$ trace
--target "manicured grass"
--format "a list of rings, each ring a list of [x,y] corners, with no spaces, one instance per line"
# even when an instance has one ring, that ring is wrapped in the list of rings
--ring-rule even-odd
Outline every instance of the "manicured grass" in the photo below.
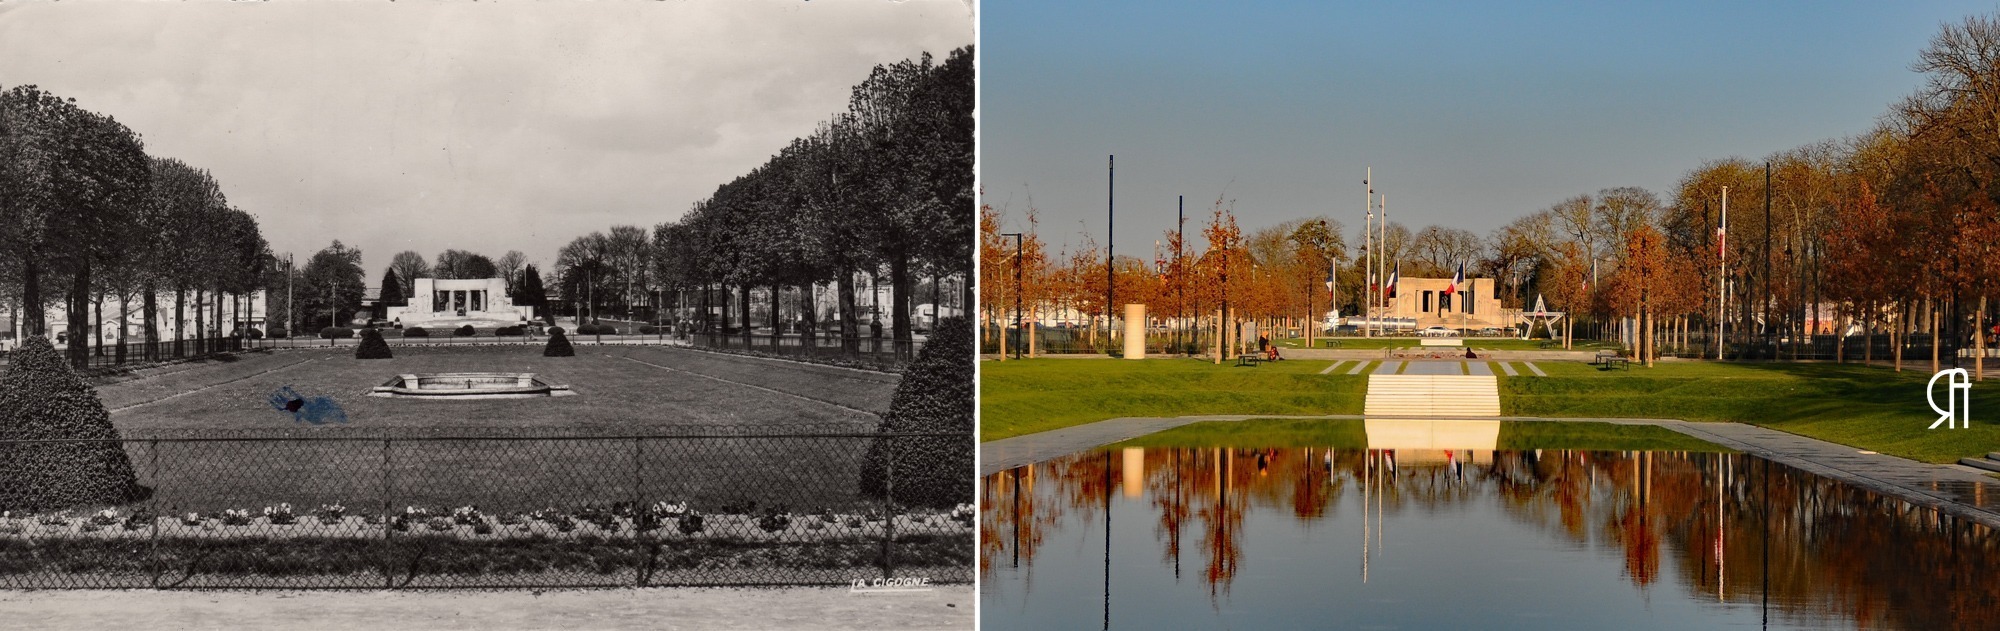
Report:
[[[1938,464],[2000,450],[2000,427],[1988,411],[2000,398],[2000,386],[1991,381],[1974,384],[1971,429],[1927,429],[1937,416],[1926,403],[1925,385],[1931,374],[1911,369],[1900,373],[1855,365],[1821,364],[1670,362],[1651,368],[1603,371],[1575,362],[1541,362],[1549,377],[1500,377],[1503,414],[1525,416],[1674,418],[1693,421],[1732,421],[1753,424],[1856,447]]]
[[[995,440],[1111,418],[1134,416],[1178,416],[1208,414],[1257,414],[1290,415],[1360,414],[1366,390],[1366,375],[1345,375],[1352,363],[1326,375],[1317,374],[1332,361],[1289,360],[1246,367],[1190,359],[1108,360],[1031,359],[981,362],[981,440]]]
[[[814,437],[805,433],[871,433],[879,419],[860,410],[886,410],[898,376],[710,353],[651,347],[581,347],[576,358],[544,358],[537,347],[490,346],[446,348],[398,348],[394,360],[355,360],[350,351],[281,351],[192,366],[100,386],[99,392],[126,438],[215,436],[346,439],[311,440],[127,443],[141,482],[156,489],[151,505],[162,514],[260,508],[286,501],[303,509],[331,502],[379,512],[383,507],[476,505],[489,512],[621,502],[686,501],[703,511],[742,501],[844,509],[862,502],[854,489],[859,463],[871,439]],[[438,401],[368,397],[368,389],[399,373],[453,371],[535,372],[549,382],[570,385],[578,396],[511,400]],[[308,426],[272,406],[270,394],[288,386],[304,397],[328,397],[345,409],[347,423]],[[695,438],[607,439],[598,436],[722,433],[801,434],[785,438]],[[418,439],[393,442],[353,439],[385,436]],[[566,436],[561,440],[507,440],[534,436]],[[479,436],[483,439],[430,440],[438,436]]]

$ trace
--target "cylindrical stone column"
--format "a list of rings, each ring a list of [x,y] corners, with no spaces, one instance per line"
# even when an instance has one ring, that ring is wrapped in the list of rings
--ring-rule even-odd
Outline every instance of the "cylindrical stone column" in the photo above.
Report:
[[[1141,304],[1126,304],[1125,308],[1124,333],[1124,359],[1144,359],[1145,355],[1146,328],[1145,305]]]

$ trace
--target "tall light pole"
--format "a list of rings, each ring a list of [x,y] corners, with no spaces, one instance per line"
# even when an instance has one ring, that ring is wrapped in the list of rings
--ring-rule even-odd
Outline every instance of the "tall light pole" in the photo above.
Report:
[[[1185,308],[1185,288],[1186,282],[1185,271],[1182,265],[1182,254],[1184,246],[1184,196],[1177,196],[1177,221],[1175,265],[1177,296],[1177,329],[1176,344],[1181,345],[1185,342],[1178,333],[1184,332],[1187,326]]]
[[[1374,301],[1373,285],[1375,270],[1373,262],[1376,251],[1373,239],[1374,195],[1372,188],[1372,167],[1368,167],[1364,181],[1366,213],[1364,227],[1364,241],[1362,255],[1364,262],[1363,290],[1366,292],[1362,308],[1364,319],[1361,327],[1365,337],[1372,337],[1372,326],[1368,320],[1372,316]]]
[[[1108,160],[1107,221],[1107,301],[1105,306],[1106,314],[1106,335],[1107,353],[1111,346],[1112,336],[1116,330],[1112,320],[1115,312],[1115,251],[1114,247],[1115,237],[1115,155],[1109,155]]]
[[[295,275],[293,256],[289,251],[286,256],[287,270],[287,310],[286,331],[288,336],[296,334],[293,324],[294,301],[293,286],[293,279]]]
[[[1727,279],[1726,250],[1728,186],[1723,186],[1722,190],[1720,218],[1717,234],[1717,242],[1719,262],[1718,281],[1718,303],[1717,332],[1715,338],[1717,361],[1723,360],[1725,344],[1724,335],[1724,325],[1726,317],[1727,293]]]
[[[1023,278],[1024,261],[1023,256],[1023,245],[1024,233],[1003,233],[1002,237],[1013,237],[1017,243],[1017,248],[1014,267],[1016,284],[1015,299],[1015,329],[1025,332],[1022,328]],[[1003,327],[1001,338],[1001,356],[1003,360],[1007,350],[1007,333]],[[1016,359],[1020,359],[1020,343],[1015,343],[1014,348]]]

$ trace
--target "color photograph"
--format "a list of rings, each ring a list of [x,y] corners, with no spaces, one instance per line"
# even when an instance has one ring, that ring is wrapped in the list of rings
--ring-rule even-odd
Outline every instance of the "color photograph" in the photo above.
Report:
[[[1336,628],[1431,629],[1991,628],[2000,617],[2000,436],[1995,335],[2000,313],[2000,12],[1979,3],[1067,3],[1023,1],[989,6],[981,25],[979,589],[982,629]]]

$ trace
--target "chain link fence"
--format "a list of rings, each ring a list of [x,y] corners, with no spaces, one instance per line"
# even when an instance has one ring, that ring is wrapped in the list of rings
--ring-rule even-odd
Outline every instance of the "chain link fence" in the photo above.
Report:
[[[969,482],[972,472],[942,472],[920,461],[895,463],[894,441],[943,441],[973,449],[970,434],[879,434],[842,426],[782,426],[781,430],[671,427],[595,431],[582,429],[359,431],[297,430],[161,433],[112,441],[0,441],[0,462],[29,460],[26,451],[85,442],[117,442],[151,497],[124,505],[0,513],[0,588],[371,588],[576,587],[707,585],[836,585],[881,578],[925,579],[933,583],[969,583],[974,557],[970,506],[912,506],[896,501],[896,476],[961,475]],[[889,457],[887,498],[862,494],[857,485],[871,448]]]

